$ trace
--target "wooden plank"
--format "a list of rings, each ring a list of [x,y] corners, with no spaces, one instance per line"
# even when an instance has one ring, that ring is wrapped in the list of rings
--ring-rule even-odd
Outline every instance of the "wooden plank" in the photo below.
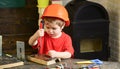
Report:
[[[51,65],[56,63],[57,58],[52,59],[50,58],[49,60],[49,58],[45,56],[42,56],[38,57],[40,56],[36,57],[35,55],[31,55],[31,56],[26,57],[29,58],[27,59],[33,62],[35,62],[39,64],[46,65]]]
[[[8,64],[0,65],[0,69],[7,68],[16,67],[17,66],[24,65],[24,62],[20,61],[21,62],[17,62]]]

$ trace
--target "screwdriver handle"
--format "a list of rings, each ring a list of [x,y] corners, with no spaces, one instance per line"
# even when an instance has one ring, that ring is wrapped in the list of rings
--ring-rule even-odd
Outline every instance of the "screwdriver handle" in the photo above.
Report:
[[[44,29],[44,22],[43,19],[40,23],[40,29]]]

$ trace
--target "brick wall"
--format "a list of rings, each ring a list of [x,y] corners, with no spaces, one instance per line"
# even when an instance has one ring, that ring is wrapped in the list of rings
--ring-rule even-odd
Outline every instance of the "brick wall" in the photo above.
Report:
[[[29,54],[33,53],[32,52],[32,51],[31,47],[28,44],[28,40],[31,35],[35,32],[38,27],[38,14],[36,4],[37,2],[34,0],[26,0],[26,3],[24,7],[18,8],[0,8],[0,35],[4,36],[3,37],[2,41],[3,53],[6,53],[16,55],[16,41],[24,41],[25,43],[25,50],[26,52],[24,53]]]
[[[90,0],[88,1],[93,1],[99,3],[105,7],[109,14],[110,22],[110,29],[109,34],[110,32],[109,39],[110,53],[110,60],[116,61],[120,61],[120,0]]]

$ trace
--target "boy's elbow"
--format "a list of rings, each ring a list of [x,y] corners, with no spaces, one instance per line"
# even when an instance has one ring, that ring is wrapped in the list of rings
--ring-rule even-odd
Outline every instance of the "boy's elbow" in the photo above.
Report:
[[[30,46],[34,46],[37,45],[38,41],[37,43],[37,40],[33,42],[29,40],[28,43]]]
[[[31,47],[32,45],[32,44],[29,40],[28,43]]]
[[[72,54],[71,56],[71,53],[69,53],[68,58],[71,58]]]
[[[30,41],[29,39],[28,43],[31,47],[32,45]]]
[[[63,58],[71,58],[72,54],[71,56],[71,53],[67,52],[65,57]]]

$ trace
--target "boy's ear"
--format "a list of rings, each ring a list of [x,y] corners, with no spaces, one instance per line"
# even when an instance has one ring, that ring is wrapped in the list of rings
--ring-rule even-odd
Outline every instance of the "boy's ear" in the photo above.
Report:
[[[64,24],[61,28],[62,30],[65,26],[65,22]]]
[[[60,28],[63,29],[65,27],[63,26]]]

